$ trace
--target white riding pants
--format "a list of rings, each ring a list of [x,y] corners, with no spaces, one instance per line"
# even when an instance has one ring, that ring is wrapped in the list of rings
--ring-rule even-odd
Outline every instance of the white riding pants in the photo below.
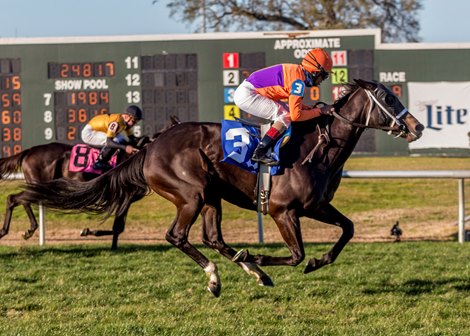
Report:
[[[91,126],[87,124],[82,130],[81,137],[83,142],[90,145],[103,147],[106,145],[107,137],[106,133],[98,131],[93,130]],[[124,133],[120,133],[112,140],[118,143],[123,144],[129,141],[128,137]]]
[[[233,96],[235,104],[242,110],[255,116],[271,120],[280,122],[287,128],[289,127],[291,122],[289,110],[287,104],[273,100],[259,94],[251,83],[245,80],[239,86],[235,91]]]

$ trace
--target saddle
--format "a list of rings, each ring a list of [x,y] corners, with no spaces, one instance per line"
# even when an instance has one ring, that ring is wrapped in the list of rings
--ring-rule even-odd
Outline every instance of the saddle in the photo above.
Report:
[[[103,172],[100,170],[93,169],[93,165],[100,153],[100,149],[90,146],[86,144],[77,144],[72,148],[69,163],[69,172],[81,172],[97,174],[101,174]],[[118,161],[117,150],[109,162],[113,168],[117,165]]]

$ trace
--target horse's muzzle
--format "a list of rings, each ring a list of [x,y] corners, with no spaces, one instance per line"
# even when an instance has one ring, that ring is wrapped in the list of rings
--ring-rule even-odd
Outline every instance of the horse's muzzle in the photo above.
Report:
[[[406,134],[405,138],[408,142],[412,142],[418,140],[422,135],[422,133],[425,127],[412,115],[409,112],[403,121],[406,125],[406,127],[408,131]]]

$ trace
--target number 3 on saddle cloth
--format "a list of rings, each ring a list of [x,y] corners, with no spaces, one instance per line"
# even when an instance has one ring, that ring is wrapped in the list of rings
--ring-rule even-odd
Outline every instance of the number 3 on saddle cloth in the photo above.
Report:
[[[251,157],[260,140],[260,131],[258,127],[251,126],[243,124],[241,122],[230,120],[223,120],[221,132],[222,140],[222,145],[224,153],[224,158],[222,162],[230,163],[246,170],[252,173],[257,173],[259,168],[258,163],[251,161]],[[279,153],[281,145],[285,141],[287,141],[291,134],[291,127],[289,127],[282,137],[277,141],[272,154],[279,160]],[[270,170],[271,175],[275,175],[282,174],[282,161],[280,166],[272,166]]]
[[[87,173],[102,174],[101,170],[96,170],[92,167],[99,155],[101,149],[94,148],[89,146],[85,144],[79,144],[72,147],[69,165],[69,172],[83,172]],[[109,163],[114,168],[117,163],[117,155],[113,155]]]

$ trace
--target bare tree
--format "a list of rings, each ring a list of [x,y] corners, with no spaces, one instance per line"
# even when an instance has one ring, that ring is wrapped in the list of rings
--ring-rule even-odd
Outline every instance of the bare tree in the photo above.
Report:
[[[382,29],[382,38],[384,42],[416,42],[420,40],[418,36],[419,30],[418,12],[422,7],[421,0],[283,0],[174,0],[167,4],[172,18],[185,22],[189,25],[198,25],[198,31],[202,27],[203,31],[236,31],[301,30],[344,29],[377,28]],[[153,0],[154,5],[160,0]]]

